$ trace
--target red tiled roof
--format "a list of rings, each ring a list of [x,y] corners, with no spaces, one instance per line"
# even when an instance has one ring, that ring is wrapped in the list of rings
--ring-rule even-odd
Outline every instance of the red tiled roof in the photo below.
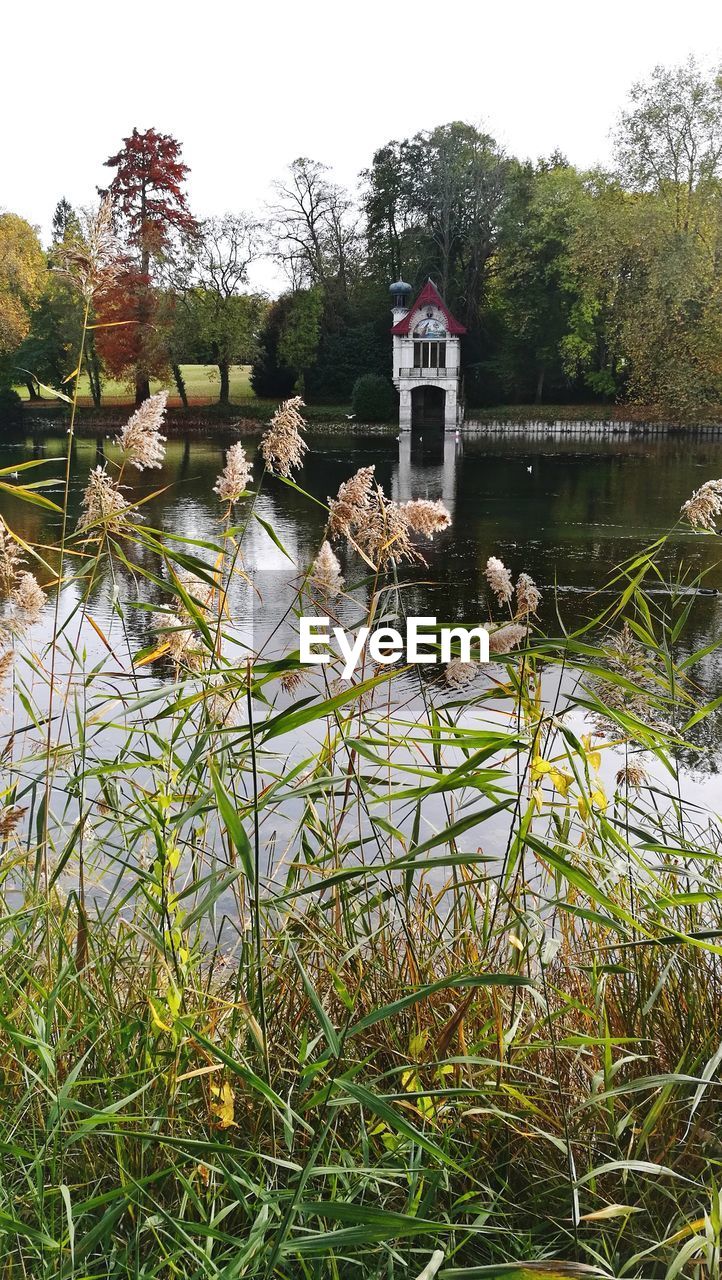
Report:
[[[438,307],[442,312],[445,318],[448,332],[453,335],[460,335],[466,332],[465,326],[456,320],[446,305],[433,282],[429,279],[407,314],[391,329],[392,334],[399,335],[408,335],[412,320],[418,311],[425,306],[432,305]]]

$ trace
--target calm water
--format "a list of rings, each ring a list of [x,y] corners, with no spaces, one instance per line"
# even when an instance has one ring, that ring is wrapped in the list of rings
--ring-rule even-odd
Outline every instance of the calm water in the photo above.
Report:
[[[681,502],[705,479],[722,475],[722,441],[670,437],[652,440],[611,436],[583,441],[561,437],[472,435],[456,440],[402,440],[362,429],[314,431],[300,484],[323,500],[360,466],[375,463],[377,478],[393,498],[442,497],[453,516],[453,528],[436,539],[428,554],[428,572],[414,574],[405,605],[410,614],[434,613],[445,621],[467,622],[486,617],[484,567],[489,554],[499,555],[515,574],[527,570],[543,589],[545,625],[557,632],[556,610],[567,628],[599,611],[603,601],[589,596],[603,587],[613,567],[664,533],[676,521]],[[169,439],[164,469],[132,476],[128,497],[134,500],[154,494],[142,509],[149,526],[200,539],[216,540],[220,531],[218,502],[212,490],[231,437]],[[273,478],[266,481],[256,510],[274,526],[290,555],[304,568],[316,556],[325,521],[323,509]],[[682,557],[693,570],[709,568],[708,588],[722,592],[722,570],[718,539],[698,537],[682,526],[676,530],[665,554],[668,568],[674,570]],[[51,547],[58,537],[58,516],[1,495],[0,508],[7,521],[26,541]],[[53,460],[34,475],[55,476],[59,493],[65,436],[28,438],[0,443],[0,466],[35,457]],[[74,447],[70,520],[75,525],[89,470],[105,457],[114,458],[113,444],[81,437]],[[722,593],[698,598],[683,646],[691,651],[715,640],[722,624]],[[263,570],[282,568],[289,563],[258,524],[252,524],[243,547],[247,566]],[[112,585],[106,581],[94,585],[89,608],[101,628],[112,626]],[[712,733],[709,753],[694,768],[717,793],[716,769],[721,750]],[[130,617],[131,641],[139,647],[151,643],[147,613],[137,609]],[[710,697],[722,683],[722,663],[716,654],[705,665],[701,679]],[[131,574],[115,583],[122,597],[138,595]],[[91,631],[84,639],[90,650],[100,643]],[[257,439],[247,440],[248,453],[255,456]]]

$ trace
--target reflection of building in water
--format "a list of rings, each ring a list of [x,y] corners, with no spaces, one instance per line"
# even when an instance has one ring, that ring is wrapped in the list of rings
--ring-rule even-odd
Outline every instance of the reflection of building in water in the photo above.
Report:
[[[449,310],[430,278],[413,305],[409,308],[411,286],[400,280],[390,286],[394,324],[391,331],[393,340],[393,381],[400,394],[399,424],[402,431],[419,428],[455,430],[464,419],[461,392],[460,335],[466,331]]]
[[[392,497],[399,503],[415,498],[441,499],[445,504],[453,520],[455,507],[457,482],[457,463],[462,447],[455,437],[455,433],[445,433],[440,439],[424,449],[423,454],[415,446],[412,451],[412,434],[406,431],[399,437],[399,452],[398,463],[392,473]]]

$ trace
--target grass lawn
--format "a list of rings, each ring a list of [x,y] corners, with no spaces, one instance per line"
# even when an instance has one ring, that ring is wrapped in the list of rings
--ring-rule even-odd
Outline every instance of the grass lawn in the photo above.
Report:
[[[189,400],[192,404],[203,405],[216,402],[219,396],[220,382],[217,365],[181,365]],[[251,366],[241,365],[230,368],[230,397],[233,402],[255,397],[249,381]],[[128,385],[108,378],[103,384],[103,404],[133,404],[135,391]],[[169,392],[169,404],[178,406],[180,402],[172,376],[164,381],[151,381],[151,389],[154,393],[165,386]],[[92,405],[87,376],[83,375],[80,380],[79,401],[80,405]],[[28,400],[27,387],[20,385],[16,389],[23,399]],[[43,398],[52,399],[44,394]]]

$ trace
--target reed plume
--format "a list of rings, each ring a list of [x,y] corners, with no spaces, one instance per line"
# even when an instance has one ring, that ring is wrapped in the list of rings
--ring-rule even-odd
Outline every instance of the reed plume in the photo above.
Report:
[[[17,828],[23,816],[28,810],[24,807],[11,805],[0,808],[0,838],[5,839]]]
[[[235,442],[228,450],[226,454],[226,466],[219,476],[213,491],[221,500],[230,504],[237,502],[248,488],[252,475],[252,465],[248,462],[243,445],[239,442]]]
[[[455,657],[446,665],[444,675],[445,680],[448,685],[455,688],[461,688],[471,683],[480,673],[481,667],[478,663],[463,661],[460,657]]]
[[[56,267],[73,282],[88,302],[112,286],[121,271],[120,255],[113,227],[112,198],[106,195],[95,210],[83,210],[80,215],[81,235],[75,239],[70,239],[53,250]]]
[[[305,682],[306,676],[304,672],[298,669],[285,672],[281,678],[281,686],[284,692],[293,695],[297,690]]]
[[[24,572],[19,575],[15,586],[10,596],[10,600],[16,611],[21,617],[22,624],[29,626],[37,620],[48,598],[31,572]]]
[[[423,535],[430,539],[438,532],[449,528],[451,524],[451,517],[444,503],[439,500],[414,499],[401,504],[401,509],[411,529],[415,532]]]
[[[510,623],[489,632],[489,654],[505,654],[523,642],[526,636],[526,628],[520,623]]]
[[[90,473],[81,503],[82,510],[78,525],[79,531],[87,531],[93,526],[102,524],[108,533],[121,534],[127,526],[129,520],[130,505],[123,496],[118,485],[101,465],[97,465]],[[139,518],[135,513],[133,518]]]
[[[191,596],[195,604],[205,612],[217,613],[216,588],[191,570],[181,567],[174,569],[174,577],[186,595]],[[179,601],[177,607],[186,617],[191,617],[188,613],[184,602]]]
[[[532,578],[527,573],[521,573],[516,584],[516,617],[527,617],[536,613],[541,602],[541,595]]]
[[[5,595],[10,593],[16,580],[22,560],[22,555],[3,518],[0,515],[0,587]]]
[[[378,570],[382,571],[406,561],[410,563],[425,563],[423,557],[411,543],[409,522],[398,504],[386,499],[382,487],[376,485],[370,506],[361,516],[353,534],[353,540]]]
[[[404,562],[425,564],[424,558],[413,544],[411,534],[419,533],[431,539],[436,531],[450,526],[451,518],[443,503],[419,499],[400,504],[386,498],[382,487],[374,482],[374,466],[360,468],[348,481],[341,484],[337,496],[329,499],[328,536],[345,536],[379,571]]]
[[[311,569],[310,578],[311,583],[325,595],[334,596],[340,594],[343,589],[344,583],[340,564],[327,539],[323,543]]]
[[[625,787],[636,792],[640,791],[648,779],[647,773],[643,766],[637,761],[631,760],[624,765],[616,774],[616,781],[617,787]]]
[[[13,659],[13,650],[9,648],[0,653],[0,695],[2,695],[5,689],[7,679],[12,669]]]
[[[151,620],[152,629],[157,635],[159,642],[165,646],[165,650],[176,665],[195,665],[197,637],[196,632],[186,619],[182,617],[179,611],[170,610],[166,612],[160,611],[153,613]]]
[[[204,703],[209,719],[218,726],[227,728],[239,725],[241,721],[241,714],[236,690],[228,686],[219,683],[211,686],[210,692],[204,697]]]
[[[283,402],[275,412],[261,441],[260,450],[266,464],[271,470],[284,477],[289,478],[292,471],[302,465],[304,454],[308,448],[301,434],[307,425],[299,411],[304,404],[303,399],[297,396]]]
[[[160,468],[164,460],[166,437],[159,433],[166,409],[168,393],[165,389],[147,399],[137,408],[123,428],[117,442],[124,455],[124,461],[133,466],[140,471]]]
[[[510,572],[499,558],[492,556],[487,561],[485,572],[486,578],[500,605],[511,602],[513,594],[513,587]]]
[[[722,478],[707,481],[699,489],[694,491],[692,495],[681,507],[681,514],[693,527],[702,528],[712,532],[716,532],[716,519],[722,510]]]
[[[349,537],[370,507],[374,483],[374,464],[360,469],[348,480],[342,483],[335,498],[328,497],[329,513],[328,531],[330,537],[341,536]]]

